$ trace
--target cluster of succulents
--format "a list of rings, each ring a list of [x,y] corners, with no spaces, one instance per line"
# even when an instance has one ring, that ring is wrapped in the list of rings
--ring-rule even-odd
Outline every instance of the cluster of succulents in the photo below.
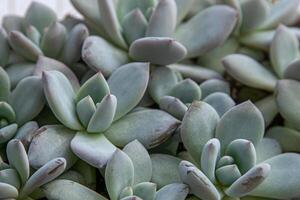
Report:
[[[24,16],[10,15],[3,17],[0,32],[0,199],[101,200],[222,200],[245,200],[300,199],[300,27],[300,0],[70,0],[82,17],[67,16],[62,20],[57,18],[55,11],[40,3],[32,2]]]

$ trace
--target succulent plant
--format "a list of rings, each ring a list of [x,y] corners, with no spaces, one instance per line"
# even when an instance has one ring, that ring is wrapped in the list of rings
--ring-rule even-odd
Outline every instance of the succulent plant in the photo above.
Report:
[[[64,158],[57,158],[50,161],[36,171],[30,176],[30,169],[28,157],[25,148],[20,140],[14,139],[9,141],[6,152],[8,157],[9,165],[1,161],[0,182],[0,197],[4,199],[31,199],[29,196],[38,188],[43,185],[51,181],[57,177],[64,172],[66,166],[66,162]]]
[[[0,35],[0,199],[108,200],[241,200],[300,199],[300,129],[299,125],[300,95],[299,46],[300,30],[298,26],[300,0],[85,0],[71,0],[72,5],[82,14],[83,19],[70,16],[60,20],[52,9],[34,1],[23,16],[10,15],[3,17]]]
[[[158,200],[169,199],[184,199],[188,194],[189,190],[187,185],[180,183],[174,183],[168,184],[156,191],[157,187],[155,183],[150,182],[151,179],[153,179],[152,174],[153,171],[150,157],[146,149],[136,139],[126,145],[123,150],[116,150],[107,165],[105,172],[105,180],[107,189],[111,200],[115,200],[119,199],[128,198],[131,196],[135,196],[141,199],[148,200],[154,199]]]
[[[168,65],[190,57],[195,57],[222,44],[232,31],[236,22],[236,13],[234,9],[224,5],[213,6],[192,16],[188,16],[194,2],[190,0],[162,0],[158,1],[154,0],[128,0],[122,1],[94,0],[89,0],[88,3],[76,0],[70,1],[84,17],[86,22],[93,31],[100,36],[91,36],[86,39],[83,46],[82,55],[83,60],[93,69],[101,71],[105,76],[109,76],[115,69],[124,64],[128,63],[131,58],[134,61],[147,62],[158,65]],[[210,37],[206,37],[205,31],[211,33]],[[189,31],[193,27],[195,31]]]
[[[147,86],[149,75],[149,67],[147,63],[129,63],[117,69],[110,77],[107,82],[101,73],[97,73],[89,79],[80,87],[78,91],[74,91],[70,82],[63,74],[57,71],[47,71],[43,73],[44,90],[47,101],[56,118],[65,126],[77,132],[71,143],[72,150],[77,156],[97,168],[103,168],[116,149],[115,145],[122,147],[132,140],[137,139],[143,143],[148,148],[152,148],[160,144],[168,138],[178,125],[179,121],[165,112],[152,109],[145,109],[134,111],[128,114],[138,103],[142,98]],[[148,120],[151,120],[153,124],[147,126]],[[131,86],[130,92],[126,89]]]
[[[286,27],[282,25],[277,28],[277,29],[270,47],[270,62],[271,69],[269,66],[265,66],[257,61],[245,55],[235,54],[226,56],[223,60],[224,67],[229,74],[237,80],[246,85],[264,91],[270,92],[272,93],[255,103],[263,113],[266,123],[270,124],[274,118],[279,112],[284,119],[286,125],[295,131],[299,130],[298,124],[299,114],[293,110],[298,108],[297,97],[294,95],[298,93],[296,88],[300,88],[298,76],[299,50],[299,42],[295,34]],[[290,131],[286,131],[285,137],[293,137]],[[282,143],[284,142],[280,139],[276,138]]]
[[[237,0],[226,1],[218,1],[217,3],[225,3],[234,8],[238,13],[238,21],[234,31],[229,38],[225,41],[223,45],[212,50],[199,57],[198,60],[199,65],[207,67],[223,73],[224,69],[222,63],[222,58],[230,54],[238,53],[249,56],[259,61],[263,61],[265,57],[265,52],[268,52],[278,25],[282,24],[289,26],[289,30],[299,37],[299,28],[295,25],[300,17],[296,10],[299,5],[299,0],[283,0],[277,1],[245,0],[241,1]],[[210,4],[206,5],[210,7]]]
[[[220,118],[216,111],[208,104],[204,102],[194,101],[184,116],[181,128],[181,133],[182,141],[187,150],[189,157],[185,157],[191,161],[181,161],[179,165],[179,173],[183,183],[189,185],[190,192],[199,198],[206,200],[219,199],[227,197],[232,198],[237,198],[251,196],[275,199],[290,199],[299,196],[299,179],[295,173],[290,181],[282,181],[287,177],[292,176],[292,173],[297,171],[300,159],[300,155],[293,153],[281,153],[281,148],[275,139],[263,139],[264,129],[264,124],[263,117],[259,110],[249,101],[240,104],[231,108]]]

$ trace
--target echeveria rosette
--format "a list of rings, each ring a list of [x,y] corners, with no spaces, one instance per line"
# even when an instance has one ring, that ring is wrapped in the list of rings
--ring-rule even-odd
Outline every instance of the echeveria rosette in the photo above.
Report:
[[[57,21],[55,11],[41,3],[33,2],[31,4],[23,17],[12,15],[5,16],[3,19],[3,27],[0,32],[0,54],[0,64],[8,70],[11,77],[12,75],[12,81],[15,81],[33,74],[35,69],[35,64],[42,55],[53,59],[59,60],[70,67],[77,68],[77,63],[81,57],[81,48],[84,40],[89,35],[89,31],[84,24],[76,24],[68,30],[65,25]]]
[[[82,57],[85,62],[93,69],[99,70],[103,72],[104,76],[109,76],[115,69],[131,60],[142,62],[149,62],[155,65],[167,65],[175,63],[186,58],[195,57],[222,44],[227,38],[232,31],[236,23],[237,17],[236,11],[228,6],[224,5],[219,5],[213,6],[196,14],[192,17],[188,15],[193,6],[193,1],[179,0],[128,0],[115,2],[107,0],[90,0],[84,3],[82,1],[74,0],[72,2],[74,6],[85,18],[86,23],[100,35],[86,38],[83,46]],[[189,30],[197,28],[194,32]],[[207,35],[208,33],[210,37],[201,37]],[[187,17],[191,17],[190,19],[186,21]]]
[[[235,0],[233,1],[225,1],[223,2],[236,9],[238,14],[238,22],[233,33],[230,38],[225,41],[223,45],[214,49],[199,57],[198,62],[201,65],[215,70],[219,72],[223,73],[224,69],[221,61],[224,56],[235,53],[243,54],[251,57],[257,60],[261,61],[265,58],[265,54],[269,49],[276,31],[276,28],[281,24],[288,26],[290,31],[294,32],[299,39],[299,30],[296,25],[299,20],[299,15],[297,11],[300,1],[298,0],[280,0],[272,2],[271,1],[251,0],[239,1]]]
[[[216,111],[208,104],[204,102],[194,101],[184,116],[181,128],[181,137],[189,156],[184,158],[190,161],[182,161],[179,166],[179,173],[183,182],[190,186],[190,192],[199,198],[208,200],[226,198],[231,198],[256,197],[276,199],[290,199],[299,196],[299,191],[300,185],[297,171],[300,159],[300,155],[293,153],[281,153],[281,147],[275,139],[263,138],[264,132],[264,120],[262,115],[258,109],[249,101],[245,102],[233,107],[229,110],[220,118]],[[281,181],[290,176],[295,177],[287,182]]]
[[[24,146],[20,140],[16,139],[11,139],[7,145],[6,150],[7,155],[9,164],[4,163],[6,162],[1,161],[0,180],[0,198],[7,199],[31,199],[30,196],[35,190],[53,180],[64,172],[66,165],[66,160],[63,158],[56,158],[48,162],[33,173],[31,173],[28,156]]]
[[[116,200],[128,198],[135,197],[146,200],[151,200],[155,199],[160,200],[184,200],[188,194],[189,191],[188,186],[179,182],[177,183],[171,183],[166,185],[158,190],[156,184],[153,179],[153,173],[156,173],[157,169],[154,170],[152,166],[152,160],[150,156],[145,148],[141,143],[135,140],[126,145],[122,150],[116,150],[111,158],[107,164],[105,171],[105,181],[109,196],[111,200]],[[166,166],[160,165],[161,169]],[[162,170],[168,170],[167,168]]]
[[[298,95],[300,86],[299,81],[299,62],[300,64],[299,55],[299,42],[294,33],[284,26],[282,25],[278,27],[273,40],[272,41],[270,49],[271,69],[267,67],[255,60],[245,55],[235,54],[227,56],[223,59],[223,63],[226,70],[231,76],[243,84],[253,88],[266,91],[272,94],[255,103],[263,113],[266,123],[270,124],[278,112],[279,112],[286,122],[286,126],[299,130],[299,113],[297,108],[299,107],[298,102],[299,98]],[[288,130],[286,137],[293,137]]]
[[[16,88],[11,91],[11,85],[10,80],[8,75],[4,69],[0,67],[0,131],[0,144],[4,144],[14,137],[17,133],[18,127],[22,127],[28,123],[38,115],[44,106],[45,102],[43,91],[41,83],[42,83],[41,78],[33,76],[30,76],[24,79],[17,84]],[[33,90],[36,93],[32,93]]]
[[[51,109],[56,117],[64,126],[77,132],[76,136],[71,140],[71,148],[76,155],[96,168],[100,168],[104,167],[116,149],[116,146],[122,147],[134,139],[138,139],[147,148],[152,148],[158,145],[167,139],[173,132],[178,127],[179,121],[163,111],[152,109],[143,109],[132,111],[133,108],[137,106],[144,94],[147,87],[149,76],[149,63],[129,63],[119,68],[113,72],[107,81],[100,72],[96,74],[89,79],[80,87],[78,91],[74,91],[69,80],[61,73],[57,71],[47,71],[43,73],[44,90],[47,101]]]

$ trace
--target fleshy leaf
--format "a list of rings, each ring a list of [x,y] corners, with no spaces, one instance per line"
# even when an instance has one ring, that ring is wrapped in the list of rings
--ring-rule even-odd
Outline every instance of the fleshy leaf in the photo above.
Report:
[[[175,97],[169,96],[165,96],[160,99],[159,104],[160,109],[161,109],[169,113],[173,116],[180,120],[184,117],[184,115],[188,108],[187,107],[183,102],[179,99]]]
[[[97,103],[97,107],[94,113],[91,118],[87,128],[87,131],[92,133],[103,132],[109,128],[113,121],[116,110],[117,104],[117,100],[115,96],[110,94],[109,94],[105,96],[104,96],[102,100],[98,105]]]
[[[270,95],[254,103],[261,112],[263,116],[265,121],[265,125],[267,126],[271,123],[278,113],[277,105],[276,104],[275,97],[272,95]]]
[[[78,102],[76,106],[76,110],[78,117],[83,125],[86,127],[87,127],[89,123],[91,118],[96,110],[96,107],[94,103],[92,98],[90,96],[86,96],[86,97],[82,99]]]
[[[4,170],[0,170],[0,182],[2,183],[6,183],[11,185],[18,189],[19,189],[21,184],[20,177],[18,173],[15,169],[2,169]],[[1,189],[0,191],[1,193]]]
[[[190,103],[201,99],[201,90],[198,84],[192,80],[190,79],[184,79],[176,84],[172,89],[169,94],[171,96],[173,96],[179,99],[184,103]]]
[[[149,20],[149,23],[146,34],[147,37],[170,37],[172,36],[176,26],[177,18],[177,6],[175,0],[159,0],[153,11]]]
[[[16,122],[20,125],[21,125],[31,120],[38,115],[43,108],[45,103],[45,98],[43,92],[42,81],[41,77],[31,76],[21,80],[16,87],[12,92],[11,97],[11,104],[16,114]]]
[[[123,188],[134,185],[133,184],[134,178],[134,167],[131,160],[125,153],[120,150],[117,149],[109,161],[108,161],[105,172],[105,182],[107,190],[111,200],[118,200],[120,194],[123,189]]]
[[[278,1],[272,6],[270,14],[260,28],[263,29],[268,29],[273,28],[277,26],[281,23],[290,23],[290,21],[295,19],[296,18],[295,14],[296,16],[297,9],[299,5],[299,1],[295,0],[280,0],[282,1]]]
[[[241,174],[237,165],[235,164],[230,164],[221,167],[216,170],[216,176],[219,182],[224,186],[229,186],[239,178],[241,177]]]
[[[57,60],[43,56],[39,56],[39,58],[38,58],[34,72],[34,75],[42,76],[42,74],[45,70],[46,71],[56,70],[64,74],[69,80],[75,92],[76,91],[77,91],[80,86],[79,82],[76,76],[72,70],[63,63]]]
[[[251,32],[247,34],[242,35],[239,39],[240,43],[249,47],[250,47],[261,50],[268,51],[269,51],[269,47],[271,43],[274,36],[275,32],[274,30],[268,30],[266,31],[257,31]]]
[[[300,101],[299,103],[300,95],[300,83],[297,81],[291,80],[285,79],[287,80],[281,80],[277,83],[275,98],[276,96],[276,103],[279,111],[282,116],[289,122],[298,129],[300,129],[299,120],[300,112],[299,107],[300,109]]]
[[[291,62],[298,58],[299,58],[299,42],[295,34],[286,27],[282,25],[277,28],[277,29],[271,44],[270,51],[270,57],[272,65],[275,71],[280,78],[282,78],[285,70]]]
[[[145,15],[147,14],[148,10],[154,6],[156,1],[154,0],[122,0],[124,1],[119,1],[117,5],[117,9],[119,18],[122,20],[126,15],[127,14],[133,10],[137,8],[137,9],[141,10],[141,12]]]
[[[200,83],[206,80],[214,78],[218,79],[222,79],[222,77],[220,74],[213,70],[207,68],[201,67],[195,65],[179,64],[175,64],[168,66],[169,68],[177,71],[181,73],[184,78],[190,78],[195,81]]]
[[[17,64],[13,64],[5,68],[6,71],[9,77],[11,85],[11,88],[15,88],[18,83],[19,82],[26,77],[33,75],[36,68],[36,64],[34,63],[19,63]]]
[[[57,71],[48,71],[43,73],[43,78],[44,92],[48,103],[51,109],[54,114],[58,119],[62,123],[67,127],[71,129],[77,130],[81,130],[82,127],[77,117],[76,113],[75,98],[75,94],[73,89],[70,83],[66,77],[61,73]]]
[[[43,186],[42,189],[46,197],[49,199],[63,200],[67,199],[80,200],[84,199],[89,200],[107,200],[106,198],[95,192],[87,187],[80,184],[76,182],[70,180],[66,180],[62,179],[63,180],[56,180]]]
[[[300,183],[299,185],[300,177],[299,171],[300,165],[300,155],[293,153],[284,153],[286,154],[281,154],[271,158],[263,162],[271,166],[271,170],[268,177],[255,189],[248,195],[262,197],[274,199],[290,199],[299,196],[300,192]]]
[[[136,139],[143,144],[145,148],[149,149],[157,146],[167,140],[171,135],[178,125],[179,121],[164,111],[152,109],[146,109],[144,110],[136,111],[129,114],[125,116],[121,119],[112,124],[112,125],[105,133],[106,137],[115,145],[121,147]]]
[[[30,25],[26,28],[25,32],[26,30],[26,36],[34,43],[38,46],[40,46],[40,42],[41,36],[40,32],[36,29],[37,28],[31,25]]]
[[[0,129],[0,144],[5,143],[11,139],[12,138],[13,138],[17,131],[18,127],[18,125],[14,123],[9,125],[8,125]]]
[[[0,68],[0,101],[7,101],[9,100],[10,90],[11,88],[10,79],[6,71],[1,67]]]
[[[111,92],[111,94],[115,95],[118,101],[117,106],[116,113],[114,119],[115,120],[119,119],[126,114],[137,105],[142,98],[146,90],[149,78],[149,63],[130,63],[122,66],[111,75],[107,81]],[[127,89],[130,88],[130,90]]]
[[[80,158],[91,165],[97,168],[103,168],[111,157],[116,149],[116,147],[102,134],[89,134],[85,132],[77,132],[76,136],[75,136],[71,142],[71,147],[73,152]]]
[[[174,183],[167,185],[160,189],[156,194],[155,200],[185,200],[189,192],[189,188],[186,184],[178,183]]]
[[[228,38],[222,45],[215,48],[205,53],[198,58],[198,62],[197,63],[202,66],[205,66],[222,74],[225,72],[224,68],[222,64],[222,58],[228,55],[236,53],[236,52],[241,50],[244,47],[239,47],[239,42],[234,38]]]
[[[222,5],[215,5],[217,6],[212,6],[200,12],[192,18],[187,22],[179,26],[177,30],[175,35],[176,39],[184,45],[187,49],[188,53],[187,57],[195,57],[205,53],[210,50],[217,47],[223,43],[228,37],[233,30],[237,20],[237,15],[236,11],[228,6]],[[204,29],[207,34],[199,35],[198,33],[203,31]],[[209,37],[206,36],[209,35]]]
[[[30,194],[36,189],[41,186],[53,180],[57,177],[63,173],[66,167],[66,160],[63,158],[57,158],[50,161],[36,171],[28,180],[25,184],[21,191],[20,196],[20,198],[24,197]]]
[[[133,190],[133,194],[143,199],[144,200],[153,200],[155,198],[156,194],[156,185],[155,183],[147,182],[144,182],[134,185]]]
[[[171,90],[178,82],[178,78],[177,78],[175,70],[173,70],[163,66],[159,67],[155,67],[151,72],[150,81],[149,79],[149,84],[148,89],[149,87],[149,92],[151,96],[155,101],[159,103],[160,99],[168,94]]]
[[[270,138],[266,137],[264,137],[258,145],[257,144],[256,151],[257,163],[260,163],[266,160],[282,153],[282,149],[280,144],[274,139]]]
[[[39,55],[43,55],[43,54],[39,47],[35,44],[22,33],[17,31],[13,31],[9,33],[9,42],[14,51],[19,55],[22,56],[31,61],[35,61],[37,60]]]
[[[250,141],[256,146],[261,140],[263,136],[264,132],[264,120],[262,115],[258,109],[249,101],[240,104],[232,108],[223,115],[218,124],[216,128],[216,138],[220,139],[222,151],[223,153],[229,143],[236,139],[245,139]]]
[[[255,188],[259,186],[268,176],[271,172],[272,167],[268,164],[263,163],[254,167],[238,179],[228,188],[225,191],[226,194],[231,197],[241,197],[246,195],[250,192]]]
[[[60,157],[64,158],[67,162],[66,168],[70,168],[77,160],[77,158],[71,150],[70,145],[71,141],[74,136],[74,131],[68,129],[61,125],[50,125],[42,127],[38,130],[33,138],[28,151],[28,156],[31,167],[38,169],[54,158]]]
[[[152,165],[150,157],[147,151],[143,145],[137,140],[134,140],[126,145],[123,150],[130,158],[133,164],[134,168],[134,184],[140,183],[143,182],[149,182],[151,178],[152,174]]]
[[[274,75],[263,66],[259,63],[253,59],[247,56],[239,54],[235,54],[227,56],[223,59],[223,64],[227,72],[233,77],[242,83],[248,86],[269,91],[273,91],[275,87],[277,79]]]
[[[182,141],[185,147],[193,158],[194,160],[199,162],[201,155],[203,146],[214,136],[215,129],[219,120],[219,116],[217,112],[207,103],[198,101],[194,101],[189,108],[184,117],[182,122],[181,129],[181,135]]]
[[[36,131],[37,131],[39,127],[38,123],[34,121],[29,121],[19,128],[14,138],[20,140],[23,144],[26,150],[28,149],[29,145],[31,143],[33,136],[34,138],[35,132]]]
[[[268,130],[267,134],[266,132],[266,137],[276,139],[274,140],[278,141],[284,152],[300,152],[299,144],[300,140],[300,132],[296,130],[286,127],[275,126]]]
[[[71,31],[68,33],[68,37],[63,49],[62,54],[62,60],[69,66],[80,60],[81,56],[81,51],[83,43],[88,36],[89,34],[89,32],[86,26],[82,24],[77,24],[77,25],[73,27]]]
[[[187,52],[185,47],[180,43],[174,39],[173,38],[165,37],[144,37],[133,42],[130,47],[129,51],[129,55],[135,60],[145,62],[149,62],[155,64],[162,65],[166,65],[170,64],[175,63],[185,58]]]
[[[232,157],[234,159],[235,163],[239,168],[240,172],[243,174],[245,173],[253,167],[256,163],[256,153],[254,145],[249,141],[248,140],[240,139],[236,139],[229,144],[226,149],[226,155],[228,155]]]
[[[202,100],[212,106],[217,112],[218,113],[220,117],[222,117],[224,113],[225,113],[233,107],[235,106],[235,103],[233,99],[228,95],[224,93],[220,92],[216,92],[209,95],[205,98]]]
[[[26,151],[23,145],[20,140],[14,139],[7,144],[7,155],[9,162],[10,166],[11,166],[16,169],[21,178],[22,183],[24,184],[27,180],[29,177],[30,173],[29,162]]]
[[[5,66],[7,64],[9,57],[9,44],[7,39],[7,35],[6,31],[2,28],[0,28],[0,45],[1,43],[0,48],[0,66]]]
[[[14,199],[18,198],[18,190],[13,186],[9,184],[0,182],[0,198],[7,199]]]
[[[255,0],[251,0],[249,1],[245,1],[241,3],[242,14],[243,16],[241,30],[242,32],[246,32],[257,29],[269,16],[270,12],[270,6],[267,1]]]
[[[211,181],[196,167],[191,163],[187,161],[182,161],[179,165],[179,171],[182,182],[188,185],[189,185],[190,191],[193,194],[199,198],[204,199],[216,200],[220,200],[221,199],[220,195],[218,191]]]
[[[114,2],[110,0],[98,0],[98,4],[100,13],[100,19],[104,29],[106,33],[111,39],[112,41],[122,48],[127,48],[127,45],[122,36],[121,32],[121,28],[118,20],[117,15],[114,4]]]
[[[177,24],[180,24],[185,18],[187,16],[194,5],[194,0],[175,0],[177,7]]]
[[[201,166],[201,170],[207,177],[212,183],[216,182],[215,174],[216,164],[220,156],[220,143],[218,139],[212,138],[214,139],[210,139],[203,147],[203,150],[202,150],[200,162]]]
[[[26,12],[25,17],[25,21],[30,24],[37,28],[40,33],[43,33],[44,29],[44,28],[48,27],[51,23],[55,22],[57,19],[55,12],[55,11],[43,4],[38,2],[32,2]]]
[[[104,96],[110,93],[109,87],[105,79],[101,73],[100,71],[93,76],[90,78],[82,85],[77,93],[76,101],[78,102],[84,98],[88,96],[90,96],[95,104],[100,103]]]
[[[59,22],[55,22],[48,27],[44,33],[42,38],[41,41],[41,48],[46,56],[53,58],[58,58],[63,49],[67,36],[67,31],[65,27],[60,23]]]
[[[123,65],[129,62],[129,59],[125,51],[119,49],[108,42],[102,38],[97,36],[90,36],[85,39],[85,40],[83,44],[81,55],[82,55],[82,59],[87,63],[89,67],[97,71],[101,71],[105,76],[109,76],[112,72],[122,65]]]
[[[294,61],[289,64],[286,68],[283,75],[284,79],[291,79],[300,81],[300,59],[298,59]]]
[[[230,88],[229,83],[222,80],[216,79],[209,79],[209,80],[202,82],[200,85],[201,90],[202,94],[202,98],[206,98],[209,95],[216,92],[222,92],[226,94],[230,95]]]
[[[152,170],[153,168],[151,181],[157,184],[158,189],[163,187],[169,184],[182,182],[180,180],[180,176],[178,172],[178,166],[181,160],[178,158],[170,155],[164,154],[153,154],[151,155],[150,155],[152,163]]]
[[[142,13],[140,9],[134,9],[125,16],[123,21],[122,23],[123,33],[126,40],[129,44],[130,44],[136,40],[145,36],[145,34],[148,24],[147,20],[143,14]],[[118,3],[123,2],[125,1],[121,1]]]

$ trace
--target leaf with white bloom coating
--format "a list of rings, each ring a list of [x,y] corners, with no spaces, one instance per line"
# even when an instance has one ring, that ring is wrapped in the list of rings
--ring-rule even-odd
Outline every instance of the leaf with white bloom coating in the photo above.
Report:
[[[214,137],[215,129],[219,120],[219,116],[217,112],[207,103],[198,101],[194,101],[189,108],[184,117],[182,122],[181,129],[181,136],[183,143],[185,147],[188,151],[195,161],[200,161],[201,154],[203,146],[212,138]]]
[[[272,167],[268,164],[263,163],[254,167],[238,179],[228,188],[225,191],[226,194],[231,197],[240,197],[245,196],[254,189],[258,187],[268,176],[271,172]]]
[[[42,189],[48,199],[65,200],[65,199],[80,200],[84,199],[87,200],[107,200],[106,198],[97,193],[85,186],[73,181],[69,180],[62,179],[62,180],[59,179],[42,186]]]
[[[147,28],[146,36],[149,37],[171,37],[175,29],[177,20],[177,7],[175,1],[176,0],[159,0],[153,11],[149,20],[149,24]]]
[[[218,191],[212,182],[196,167],[191,163],[187,161],[182,161],[179,165],[179,173],[182,180],[185,184],[189,185],[190,189],[190,192],[199,198],[204,199],[216,200],[220,200],[222,198],[221,197]]]
[[[24,184],[27,180],[29,177],[30,173],[29,162],[27,154],[25,149],[23,145],[20,140],[14,139],[7,144],[7,148],[6,150],[10,166],[11,166],[16,169],[21,178],[22,184]]]
[[[50,161],[36,171],[28,180],[23,187],[20,194],[20,198],[25,197],[30,194],[36,189],[41,186],[53,180],[63,173],[66,167],[66,160],[63,158],[57,158]]]
[[[96,36],[90,36],[85,39],[85,40],[83,44],[81,55],[82,55],[82,59],[88,64],[88,66],[94,70],[99,71],[99,70],[106,76],[108,76],[112,74],[112,72],[122,65],[123,65],[129,62],[129,59],[126,52],[120,49],[119,49],[104,39],[100,37]]]
[[[273,91],[275,87],[277,79],[272,73],[259,63],[253,59],[247,56],[239,54],[233,54],[225,57],[222,61],[224,66],[226,70],[231,76],[239,81],[244,84],[248,86],[269,91]]]
[[[134,168],[134,184],[140,183],[143,182],[149,182],[151,178],[152,174],[152,163],[148,152],[145,148],[138,140],[134,140],[126,145],[123,149],[124,152],[129,156],[132,161]]]
[[[122,66],[115,71],[109,78],[107,82],[110,88],[111,94],[115,95],[118,101],[115,115],[114,120],[119,119],[130,111],[137,105],[142,98],[146,90],[148,84],[149,78],[149,63],[144,63],[136,62],[134,63],[130,63]],[[130,88],[130,90],[127,89]]]
[[[232,8],[228,6],[222,5],[215,5],[217,6],[212,6],[200,12],[188,21],[180,26],[178,28],[176,32],[175,37],[180,42],[187,48],[188,53],[187,57],[195,57],[200,55],[222,44],[228,37],[233,30],[237,20],[237,15],[236,11]],[[203,31],[205,29],[206,34],[199,35],[198,33]],[[195,31],[189,31],[193,29]]]
[[[134,41],[131,45],[129,49],[129,55],[135,60],[145,62],[149,62],[154,64],[163,65],[167,65],[175,63],[185,58],[187,51],[186,49],[181,43],[174,39],[169,37],[145,37]]]
[[[134,168],[133,164],[131,160],[125,153],[120,150],[117,149],[108,162],[106,167],[105,174],[105,181],[107,190],[111,200],[118,200],[120,194],[122,190],[126,187],[131,186],[133,185],[134,177]]]
[[[262,115],[258,109],[249,101],[240,104],[232,108],[224,114],[220,120],[216,128],[216,138],[220,139],[221,145],[221,152],[224,152],[227,147],[229,143],[236,139],[245,139],[251,141],[255,147],[259,143],[263,137],[264,131],[264,120]]]
[[[43,73],[43,78],[44,92],[48,103],[52,111],[57,118],[62,123],[67,127],[71,129],[77,130],[81,130],[82,126],[77,118],[75,102],[75,94],[71,84],[67,78],[61,73],[57,71],[47,71]]]
[[[73,152],[80,158],[91,165],[97,168],[103,168],[116,150],[116,147],[102,134],[90,134],[86,132],[77,132],[75,136],[71,142],[71,147]]]
[[[280,78],[283,78],[284,72],[290,63],[296,59],[299,58],[299,43],[298,39],[295,34],[286,27],[282,25],[280,25],[277,29],[271,44],[270,51],[270,57],[272,65],[275,71]]]
[[[182,200],[186,199],[187,196],[189,192],[189,188],[186,184],[178,183],[174,183],[167,185],[160,189],[156,194],[155,200]]]

